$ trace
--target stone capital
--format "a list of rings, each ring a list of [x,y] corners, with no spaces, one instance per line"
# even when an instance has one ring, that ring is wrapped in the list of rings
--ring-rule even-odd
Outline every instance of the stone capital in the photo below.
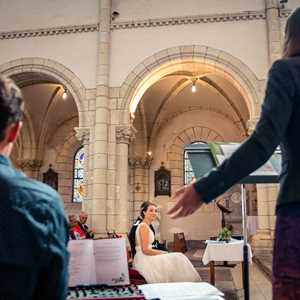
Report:
[[[84,145],[88,144],[89,143],[90,133],[90,128],[86,127],[74,127],[74,129],[76,133],[75,135],[79,142],[80,142]]]
[[[149,169],[153,160],[153,156],[148,155],[145,157],[130,157],[128,160],[129,166],[132,168],[140,168]]]
[[[135,135],[137,132],[137,130],[132,126],[117,126],[116,129],[116,140],[117,144],[128,144],[134,140],[135,139]]]
[[[22,170],[35,171],[39,169],[42,165],[42,160],[32,159],[24,159],[22,160],[17,160],[16,164],[18,168],[20,168]]]

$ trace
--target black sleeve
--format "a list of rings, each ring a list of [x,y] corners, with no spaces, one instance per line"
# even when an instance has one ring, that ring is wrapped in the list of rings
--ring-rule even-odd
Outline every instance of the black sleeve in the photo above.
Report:
[[[269,72],[266,92],[260,118],[254,131],[250,137],[234,152],[230,158],[225,160],[219,167],[213,170],[207,175],[197,181],[194,185],[196,192],[201,196],[201,200],[207,203],[211,201],[223,193],[236,183],[260,167],[268,160],[284,137],[289,124],[289,121],[292,113],[295,94],[295,85],[287,60],[278,60],[272,66]]]

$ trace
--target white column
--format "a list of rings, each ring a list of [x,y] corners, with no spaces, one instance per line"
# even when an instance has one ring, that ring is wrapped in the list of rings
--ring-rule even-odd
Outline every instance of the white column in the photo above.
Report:
[[[266,8],[266,21],[267,29],[268,41],[269,61],[270,65],[277,59],[281,58],[282,44],[281,37],[280,20],[278,2],[280,1],[276,0],[265,0]]]
[[[128,159],[128,147],[130,142],[134,139],[136,131],[133,126],[117,126],[116,129],[116,135],[117,149],[116,153],[117,159],[116,158],[117,163],[116,186],[116,228],[117,232],[122,233],[128,232],[129,224],[129,217],[128,180],[129,176]]]
[[[90,212],[91,226],[95,229],[98,234],[105,234],[108,229],[107,185],[108,152],[108,127],[109,123],[108,92],[109,71],[110,41],[111,4],[111,0],[100,0],[100,13],[99,17],[100,25],[98,36],[97,63],[96,78],[96,102],[94,134],[93,145],[93,164],[92,168],[93,172],[92,178],[92,198],[90,208],[91,214]]]

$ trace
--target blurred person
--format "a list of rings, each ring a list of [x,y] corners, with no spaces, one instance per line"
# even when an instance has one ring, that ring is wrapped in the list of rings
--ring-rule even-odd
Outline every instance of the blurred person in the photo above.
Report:
[[[78,221],[76,215],[73,214],[68,216],[69,222],[69,235],[71,240],[77,240],[84,239],[86,238],[85,233],[81,229],[78,224]]]
[[[30,299],[37,300],[62,300],[66,298],[68,278],[67,274],[68,258],[67,244],[68,238],[68,229],[60,196],[49,186],[29,178],[24,174],[14,168],[9,158],[13,146],[22,127],[23,99],[19,89],[11,79],[0,77],[0,84],[0,299],[11,300],[26,300]]]

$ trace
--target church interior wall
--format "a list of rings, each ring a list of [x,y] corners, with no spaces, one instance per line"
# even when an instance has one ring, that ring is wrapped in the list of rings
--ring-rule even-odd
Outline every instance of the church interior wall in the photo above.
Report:
[[[227,22],[183,25],[146,28],[114,30],[111,35],[111,58],[110,81],[110,86],[121,86],[127,75],[140,63],[149,57],[162,50],[173,47],[187,45],[202,45],[211,47],[215,49],[224,51],[241,60],[255,73],[258,78],[264,78],[268,67],[268,47],[267,40],[266,25],[264,20],[253,20],[251,21]],[[218,35],[222,29],[222,36]]]
[[[238,12],[244,11],[263,10],[265,7],[264,0],[238,0],[240,1],[232,0],[226,0],[226,5],[221,5],[219,0],[215,0],[205,1],[205,6],[203,1],[193,0],[187,0],[183,1],[179,0],[166,0],[162,1],[158,0],[153,0],[150,2],[147,0],[138,0],[140,1],[132,0],[112,0],[112,11],[118,11],[120,14],[117,21],[126,21],[134,19],[162,18],[165,17],[177,17],[178,15],[185,16],[205,14],[216,14]]]
[[[154,171],[159,169],[162,161],[165,162],[165,166],[171,171],[172,177],[172,195],[183,183],[183,149],[186,144],[181,144],[181,153],[172,153],[171,147],[175,138],[183,132],[191,128],[207,128],[206,137],[204,129],[202,132],[203,136],[199,136],[199,139],[195,140],[187,141],[186,145],[192,142],[201,140],[204,141],[211,141],[216,140],[220,141],[241,142],[241,130],[235,126],[234,122],[215,112],[210,112],[208,116],[206,111],[198,111],[191,111],[183,113],[172,119],[158,133],[151,149],[153,153],[153,161],[150,168],[149,193],[149,199],[153,200],[159,204],[161,208],[161,218],[162,222],[160,230],[162,239],[172,240],[174,232],[185,232],[188,239],[196,240],[197,239],[205,239],[216,234],[220,228],[220,213],[215,204],[211,204],[202,208],[196,213],[185,220],[174,220],[170,219],[166,212],[173,205],[169,197],[163,196],[154,199]],[[215,133],[220,133],[217,137]]]
[[[0,41],[1,47],[1,51],[0,64],[9,62],[19,58],[30,58],[35,57],[45,59],[50,59],[63,65],[75,74],[76,74],[86,88],[95,88],[96,82],[96,69],[97,33],[93,32],[86,33],[40,37],[19,39],[3,40]]]
[[[40,1],[32,0],[21,1],[15,0],[1,0],[0,5],[0,31],[10,31],[32,29],[37,29],[51,27],[65,26],[79,24],[92,24],[98,22],[99,2],[98,0],[73,0],[72,1],[66,0],[38,0]]]

